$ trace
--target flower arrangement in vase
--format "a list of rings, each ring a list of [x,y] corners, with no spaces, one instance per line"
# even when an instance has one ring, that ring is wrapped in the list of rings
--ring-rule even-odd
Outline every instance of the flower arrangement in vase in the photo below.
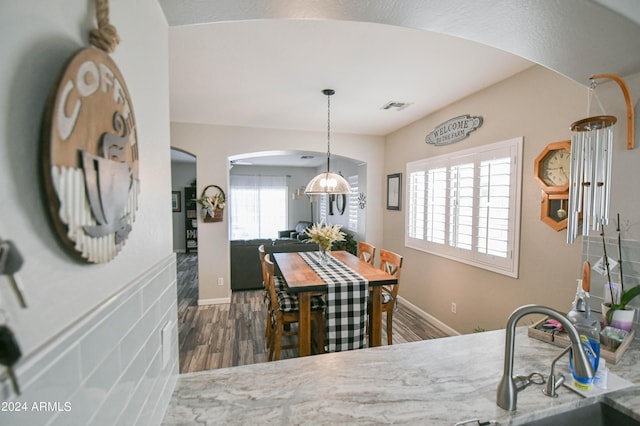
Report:
[[[341,231],[342,225],[337,224],[331,225],[323,223],[315,223],[310,227],[305,230],[306,235],[308,235],[310,240],[318,244],[320,249],[322,263],[325,264],[328,262],[328,258],[333,242],[345,240],[345,233]]]

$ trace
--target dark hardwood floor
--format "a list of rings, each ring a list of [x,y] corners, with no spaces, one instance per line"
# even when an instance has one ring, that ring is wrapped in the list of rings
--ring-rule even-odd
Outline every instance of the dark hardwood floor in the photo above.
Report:
[[[233,292],[230,304],[197,306],[198,292],[197,254],[177,254],[179,351],[180,372],[183,373],[267,362],[268,353],[265,346],[265,330],[266,310],[262,290]],[[433,325],[417,312],[404,305],[399,301],[398,311],[394,313],[393,328],[393,343],[398,344],[447,336],[447,334]],[[297,357],[297,349],[284,350],[280,359]],[[386,326],[383,321],[383,344],[386,345]]]

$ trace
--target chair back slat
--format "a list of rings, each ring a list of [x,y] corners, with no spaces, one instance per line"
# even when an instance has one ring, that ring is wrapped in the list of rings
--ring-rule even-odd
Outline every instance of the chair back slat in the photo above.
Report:
[[[387,250],[381,249],[380,252],[380,269],[396,277],[398,281],[398,284],[392,286],[386,290],[393,294],[392,295],[395,300],[398,293],[400,280],[401,270],[403,262],[403,257],[396,253]]]
[[[373,265],[376,251],[376,247],[364,241],[360,241],[358,244],[358,255],[360,259],[368,263]]]

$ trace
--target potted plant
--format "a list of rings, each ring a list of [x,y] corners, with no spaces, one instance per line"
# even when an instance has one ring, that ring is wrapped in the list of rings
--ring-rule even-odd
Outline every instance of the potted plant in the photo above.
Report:
[[[631,330],[635,312],[635,308],[626,306],[636,297],[640,295],[640,284],[627,290],[622,290],[618,303],[603,303],[603,316],[606,320],[605,325],[609,324],[616,328],[619,328],[627,331]]]
[[[616,328],[627,331],[631,331],[635,314],[635,309],[627,306],[636,296],[640,295],[640,285],[637,285],[625,291],[624,284],[622,266],[622,251],[620,223],[620,216],[618,213],[617,218],[617,231],[618,267],[620,286],[620,293],[613,291],[614,286],[611,282],[611,276],[604,233],[604,224],[602,224],[601,234],[603,246],[603,259],[607,274],[609,291],[611,296],[611,303],[602,303],[602,313],[605,326],[610,325]]]
[[[340,241],[333,241],[331,248],[333,250],[345,250],[352,254],[357,256],[357,242],[351,234],[347,232],[343,232],[344,234],[344,240]]]

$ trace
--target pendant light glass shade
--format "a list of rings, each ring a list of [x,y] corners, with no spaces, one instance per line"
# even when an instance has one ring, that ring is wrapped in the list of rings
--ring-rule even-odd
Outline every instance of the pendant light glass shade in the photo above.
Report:
[[[351,192],[350,184],[341,176],[339,174],[327,172],[323,172],[312,179],[308,184],[305,190],[305,194],[346,194]]]
[[[351,188],[348,182],[341,175],[330,172],[330,96],[336,92],[331,89],[326,89],[321,92],[327,96],[328,106],[327,147],[327,170],[314,177],[308,184],[305,190],[305,193],[310,195],[317,194],[346,194],[351,193]]]

